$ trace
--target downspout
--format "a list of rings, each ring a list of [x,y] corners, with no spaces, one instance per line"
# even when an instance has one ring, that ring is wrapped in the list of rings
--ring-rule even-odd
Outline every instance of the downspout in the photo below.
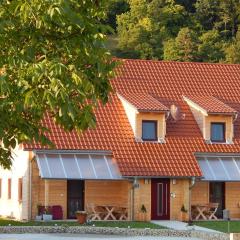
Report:
[[[32,162],[33,158],[31,152],[29,152],[29,213],[28,215],[30,221],[32,218]]]
[[[139,186],[137,179],[138,178],[134,178],[133,181],[131,191],[132,189],[132,196],[131,200],[132,200],[131,205],[132,211],[131,210],[132,219],[130,220],[134,221],[135,217],[134,215],[135,213],[134,207],[135,205],[135,188],[138,188]]]
[[[196,178],[194,177],[191,178],[191,183],[189,187],[189,220],[188,224],[191,225],[192,225],[192,219],[191,214],[192,216],[191,211],[191,191],[194,186],[196,182]]]
[[[135,212],[134,209],[134,192],[135,194],[134,186],[132,186],[131,191],[132,195],[131,193],[131,206],[132,210],[131,215],[131,221],[134,221],[135,218],[134,217]]]

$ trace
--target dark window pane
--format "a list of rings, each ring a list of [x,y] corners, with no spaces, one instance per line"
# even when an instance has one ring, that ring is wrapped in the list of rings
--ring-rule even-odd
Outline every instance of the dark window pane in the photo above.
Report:
[[[143,121],[142,124],[142,139],[145,140],[157,140],[157,122],[155,121]]]
[[[211,141],[222,142],[225,140],[225,124],[223,123],[212,123],[211,126]]]

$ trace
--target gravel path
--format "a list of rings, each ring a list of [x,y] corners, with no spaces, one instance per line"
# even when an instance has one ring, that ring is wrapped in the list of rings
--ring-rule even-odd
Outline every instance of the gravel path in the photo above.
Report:
[[[148,236],[144,237],[143,236],[133,237],[115,236],[97,235],[91,234],[93,235],[88,235],[68,234],[0,234],[0,239],[9,240],[47,240],[77,240],[81,239],[82,240],[93,240],[104,239],[109,240],[107,239],[122,240],[172,240],[200,240],[202,239],[192,238],[170,237],[152,237]]]

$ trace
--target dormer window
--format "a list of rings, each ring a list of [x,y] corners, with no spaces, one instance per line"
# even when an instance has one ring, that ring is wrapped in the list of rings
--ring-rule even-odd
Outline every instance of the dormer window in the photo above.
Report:
[[[145,141],[157,141],[157,121],[151,120],[143,120],[142,123],[142,140]]]
[[[206,143],[209,144],[213,143],[215,144],[219,143],[232,144],[234,136],[234,122],[238,116],[238,112],[230,106],[215,97],[211,96],[191,96],[185,97],[184,95],[184,99],[189,106],[198,125],[201,131]]]
[[[121,101],[128,119],[133,131],[134,137],[136,142],[151,141],[155,143],[165,143],[166,129],[166,120],[169,113],[169,109],[163,104],[159,101],[157,96],[153,97],[153,96],[147,93],[136,93],[118,93],[118,96]]]
[[[218,123],[212,122],[211,125],[211,142],[223,142],[227,141],[225,139],[225,123]]]

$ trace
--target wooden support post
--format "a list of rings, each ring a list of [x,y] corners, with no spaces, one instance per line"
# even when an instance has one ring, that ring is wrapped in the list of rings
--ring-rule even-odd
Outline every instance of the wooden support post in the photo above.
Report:
[[[49,180],[45,180],[44,184],[45,182],[44,187],[45,185],[45,191],[44,194],[45,192],[44,197],[44,204],[45,206],[49,206]]]

